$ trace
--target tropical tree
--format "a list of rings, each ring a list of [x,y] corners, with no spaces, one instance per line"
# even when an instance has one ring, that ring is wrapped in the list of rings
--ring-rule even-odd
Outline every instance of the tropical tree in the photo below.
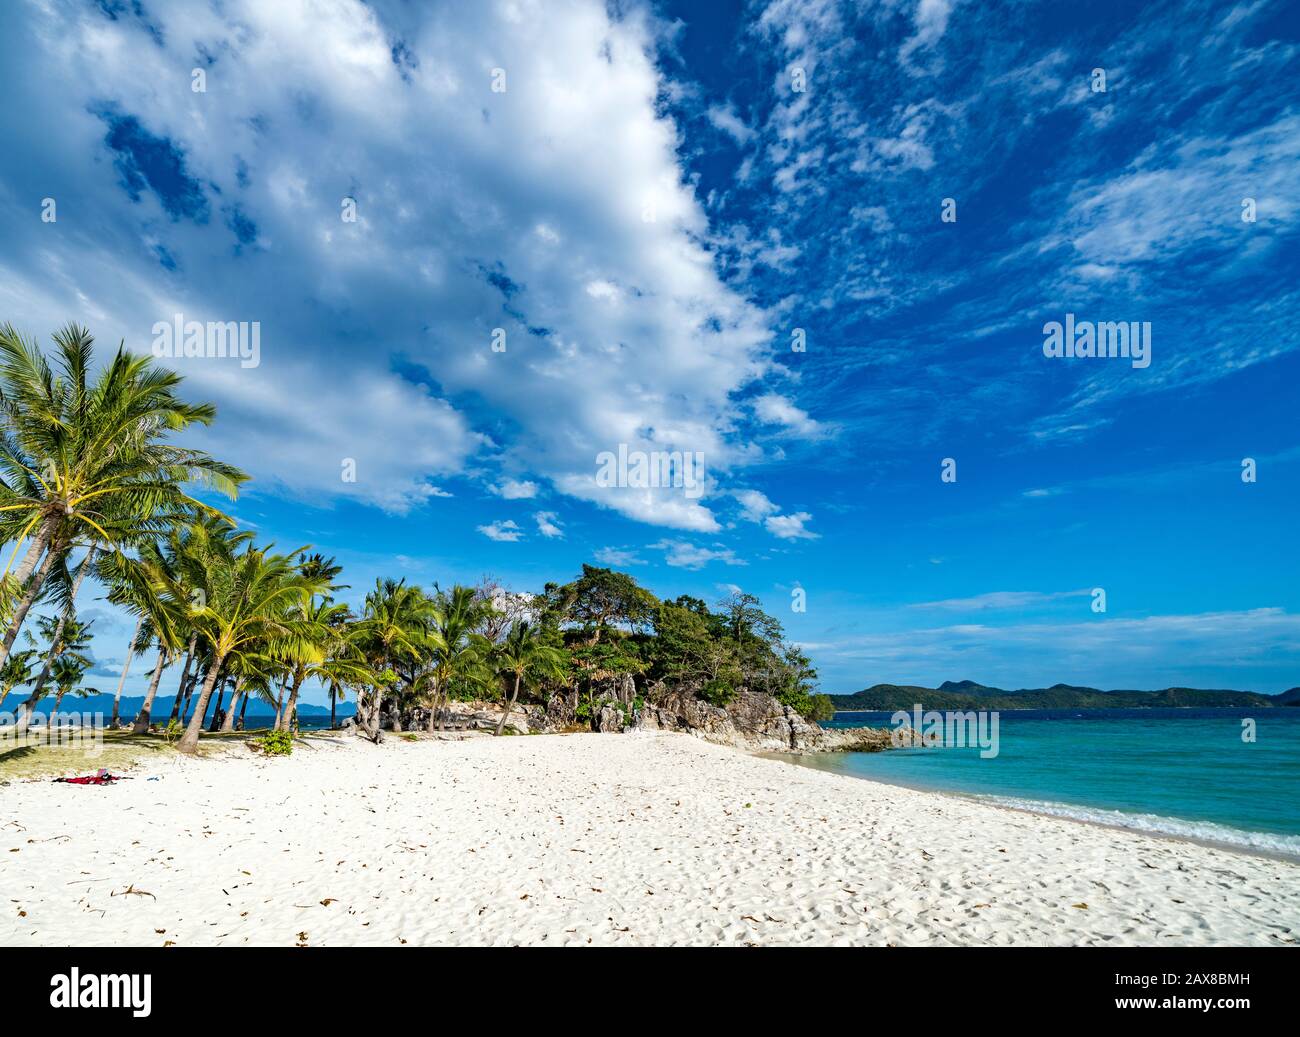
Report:
[[[82,623],[64,613],[57,618],[41,616],[36,623],[38,634],[48,642],[44,664],[34,680],[31,693],[26,701],[20,705],[15,726],[15,734],[20,734],[27,729],[35,709],[45,695],[45,686],[54,673],[59,660],[66,654],[75,661],[83,664],[82,673],[89,667],[90,633],[91,623]],[[34,646],[39,642],[32,637],[29,630],[27,638]]]
[[[140,642],[141,630],[144,624],[144,617],[140,615],[137,619],[131,638],[128,643],[128,648],[123,664],[115,694],[110,723],[111,729],[118,729],[120,725],[120,706],[122,694],[131,663],[135,655],[147,650],[152,638],[148,638]]]
[[[395,660],[402,658],[418,659],[423,651],[429,622],[432,617],[433,603],[418,587],[406,585],[404,580],[378,579],[374,590],[366,596],[364,617],[357,625],[359,643],[365,645],[376,677],[364,698],[358,693],[357,722],[373,742],[382,739],[382,707],[385,690],[398,682],[392,667]]]
[[[121,345],[110,362],[91,378],[93,339],[87,329],[70,324],[56,334],[53,368],[34,341],[24,339],[10,324],[0,329],[0,533],[15,544],[5,575],[26,543],[26,549],[9,585],[16,596],[0,646],[0,664],[7,656],[51,569],[78,536],[110,544],[164,533],[182,514],[217,511],[185,493],[184,485],[197,480],[233,497],[246,474],[204,452],[170,445],[164,438],[191,425],[210,423],[216,413],[212,404],[188,404],[176,394],[181,376],[146,356],[132,355]]]
[[[63,641],[64,627],[74,620],[75,599],[84,578],[94,562],[97,545],[92,542],[77,570],[76,576],[69,581],[66,568],[66,554],[59,562],[56,573],[59,577],[54,584],[56,592],[65,587],[69,587],[64,595],[56,594],[56,605],[60,596],[62,607],[59,618],[52,627],[46,626],[45,630],[51,647]],[[40,694],[50,674],[50,667],[55,657],[52,653],[47,658],[38,679],[34,696],[20,705],[15,717],[15,734],[20,735],[29,726],[32,714],[40,698]]]
[[[293,555],[270,554],[270,548],[249,547],[229,561],[209,569],[204,587],[205,593],[196,599],[190,595],[190,588],[183,580],[167,579],[165,595],[178,605],[188,602],[188,621],[210,653],[202,689],[177,750],[195,753],[206,709],[229,656],[259,642],[271,641],[290,649],[296,649],[300,630],[297,621],[286,617],[289,608],[311,585],[297,571]]]
[[[485,647],[475,633],[490,605],[477,596],[474,588],[457,584],[450,592],[440,592],[434,602],[424,640],[429,659],[427,679],[424,683],[430,697],[431,706],[428,721],[428,730],[441,729],[443,712],[454,679],[469,677],[483,662]]]
[[[66,652],[58,657],[50,672],[56,686],[55,703],[50,715],[52,721],[57,715],[62,701],[66,694],[74,688],[78,688],[78,694],[83,697],[98,694],[98,690],[91,687],[78,687],[90,664],[90,660],[82,655]]]
[[[538,635],[537,628],[526,621],[522,620],[514,623],[503,642],[491,648],[491,664],[497,673],[513,681],[511,693],[494,733],[497,737],[503,733],[508,718],[517,700],[521,685],[526,685],[540,678],[558,678],[563,676],[566,669],[563,651],[544,643]]]
[[[0,668],[0,705],[14,689],[31,681],[34,675],[34,662],[37,657],[36,649],[29,649],[12,652]]]
[[[334,685],[370,681],[376,678],[359,646],[359,635],[342,627],[341,620],[349,613],[345,605],[332,603],[327,599],[319,602],[309,601],[304,612],[299,615],[295,635],[300,650],[291,664],[291,688],[287,705],[277,722],[277,729],[290,729],[302,682],[311,679]]]

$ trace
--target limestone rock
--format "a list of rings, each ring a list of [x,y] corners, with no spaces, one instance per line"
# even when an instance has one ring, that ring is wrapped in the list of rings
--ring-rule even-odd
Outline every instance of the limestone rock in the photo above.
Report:
[[[624,713],[616,706],[608,703],[601,706],[595,720],[594,727],[596,731],[604,733],[618,733],[624,731]]]

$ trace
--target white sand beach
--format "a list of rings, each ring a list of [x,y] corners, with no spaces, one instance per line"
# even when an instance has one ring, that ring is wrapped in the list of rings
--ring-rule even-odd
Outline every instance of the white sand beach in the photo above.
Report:
[[[168,756],[110,788],[18,781],[0,789],[0,942],[10,945],[658,945],[936,945],[1300,944],[1300,865],[903,789],[765,759],[676,734],[546,736],[409,742],[395,737],[377,747],[346,736],[317,736],[287,759],[261,760],[241,748],[213,760]]]

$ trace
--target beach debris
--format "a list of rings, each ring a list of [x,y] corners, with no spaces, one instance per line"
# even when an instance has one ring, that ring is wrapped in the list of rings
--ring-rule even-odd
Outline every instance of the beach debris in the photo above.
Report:
[[[334,898],[328,898],[328,897],[320,901],[321,906],[327,907],[336,901]]]
[[[1084,902],[1080,902],[1072,905],[1075,909],[1088,910],[1088,904]]]
[[[110,891],[110,896],[113,897],[120,895],[124,896],[128,895],[145,896],[151,897],[156,901],[157,897],[150,892],[135,889],[133,884],[128,886],[125,890],[118,892]]]

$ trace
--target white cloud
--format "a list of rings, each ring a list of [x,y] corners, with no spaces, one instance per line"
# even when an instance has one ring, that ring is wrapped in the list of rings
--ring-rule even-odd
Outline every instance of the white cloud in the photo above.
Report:
[[[1007,591],[991,592],[971,597],[948,599],[912,604],[909,608],[926,609],[967,610],[1017,609],[1046,604],[1064,599],[1090,596],[1089,588],[1071,591],[1059,592]]]
[[[742,506],[742,517],[751,522],[760,522],[766,517],[779,511],[779,507],[760,491],[750,489],[735,492],[735,496]]]
[[[709,222],[678,160],[678,128],[655,104],[663,86],[655,51],[671,28],[635,6],[618,11],[596,0],[564,4],[458,5],[426,17],[350,0],[275,4],[230,0],[220,5],[150,6],[158,40],[131,18],[111,20],[94,10],[31,7],[18,15],[30,44],[9,75],[31,85],[0,119],[5,138],[29,156],[27,176],[98,214],[94,234],[56,237],[29,228],[0,262],[0,310],[42,336],[76,312],[105,340],[147,350],[151,325],[180,311],[190,319],[261,321],[263,363],[255,369],[192,363],[187,389],[218,404],[222,420],[204,445],[299,497],[353,496],[399,512],[441,494],[429,480],[466,473],[485,449],[537,480],[647,523],[703,532],[718,528],[705,503],[658,494],[593,496],[587,484],[597,452],[615,448],[703,450],[716,480],[754,456],[732,420],[733,398],[767,373],[768,317],[720,279],[709,245]],[[123,193],[97,110],[107,99],[147,133],[174,143],[210,208],[205,222],[171,217],[147,187],[134,204]],[[192,65],[196,46],[216,55],[206,96],[158,87]],[[5,226],[28,223],[16,193],[0,192]],[[491,93],[489,67],[509,68],[509,92]],[[344,195],[357,198],[358,222],[339,220]],[[460,399],[499,420],[480,428]],[[356,483],[339,479],[341,460],[357,460]],[[496,326],[508,332],[505,353],[489,348]],[[162,270],[153,247],[166,247],[176,273]],[[55,67],[78,67],[86,75],[51,79]],[[252,229],[241,243],[233,234],[236,217]],[[399,69],[392,55],[398,41],[409,58]],[[56,140],[38,129],[60,125]]]
[[[533,514],[540,533],[547,538],[563,538],[563,529],[558,525],[556,512],[540,511]]]
[[[736,556],[733,551],[719,544],[712,547],[703,547],[679,540],[662,540],[648,547],[664,551],[664,561],[668,566],[696,570],[716,561],[732,566],[741,566],[749,564]]]
[[[782,539],[817,539],[820,535],[805,528],[805,524],[813,519],[809,512],[798,512],[786,515],[772,515],[764,520],[764,527],[775,536]]]
[[[724,106],[713,104],[707,108],[706,115],[712,125],[731,136],[742,147],[755,137],[755,132],[738,115],[732,105],[728,104]]]
[[[638,556],[635,551],[610,547],[604,547],[597,550],[594,554],[595,560],[607,566],[627,566],[647,564],[644,559]]]
[[[476,529],[485,536],[494,541],[501,542],[516,542],[523,538],[523,532],[513,520],[498,520],[486,525],[477,526]]]
[[[955,0],[918,0],[914,16],[915,32],[900,48],[899,57],[901,63],[907,65],[912,55],[916,50],[932,46],[942,37],[947,27],[949,17]]]
[[[819,439],[828,434],[828,430],[787,398],[775,393],[770,393],[757,397],[753,402],[754,412],[759,421],[769,425],[779,425],[791,434],[810,439]]]
[[[813,518],[809,512],[803,511],[790,514],[779,514],[781,508],[760,491],[750,489],[735,492],[734,495],[741,505],[741,518],[747,521],[761,524],[771,534],[781,539],[817,539],[820,535],[805,529],[806,524]]]
[[[530,499],[537,496],[539,488],[536,483],[528,480],[521,481],[507,479],[492,488],[492,492],[501,497],[508,500],[521,499]]]

